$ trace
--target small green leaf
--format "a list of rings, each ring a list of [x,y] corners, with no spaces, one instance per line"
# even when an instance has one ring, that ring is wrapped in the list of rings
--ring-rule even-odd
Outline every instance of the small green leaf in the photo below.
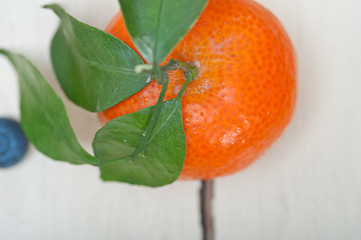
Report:
[[[126,25],[135,45],[145,60],[156,65],[162,62],[170,52],[191,28],[206,5],[207,0],[119,0]]]
[[[105,180],[119,181],[155,187],[165,185],[171,183],[176,180],[181,172],[186,152],[186,141],[182,121],[182,107],[179,100],[174,99],[163,103],[158,119],[143,153],[138,154],[133,161],[131,157],[141,140],[150,120],[154,107],[145,108],[137,112],[126,115],[113,119],[97,132],[93,144],[95,154],[100,160],[101,177]]]
[[[102,111],[112,106],[129,97],[143,88],[147,85],[150,76],[145,74],[141,75],[134,72],[135,66],[144,63],[140,56],[123,42],[109,34],[81,22],[66,13],[63,9],[56,5],[46,5],[45,8],[50,8],[58,15],[61,20],[60,26],[53,39],[51,47],[51,56],[54,68],[60,83],[68,98],[78,105],[90,111]]]
[[[21,125],[27,137],[35,146],[39,151],[56,160],[65,161],[74,164],[78,164],[89,163],[94,165],[98,165],[98,160],[86,152],[79,143],[70,124],[63,102],[46,81],[37,68],[31,62],[21,55],[16,54],[0,49],[0,54],[4,54],[10,60],[17,72],[19,77],[20,91]]]

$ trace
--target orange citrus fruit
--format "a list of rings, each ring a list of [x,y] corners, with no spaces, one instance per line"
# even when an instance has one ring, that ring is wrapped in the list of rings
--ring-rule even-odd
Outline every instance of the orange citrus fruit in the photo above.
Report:
[[[183,110],[183,124],[185,131],[187,143],[187,151],[184,166],[180,179],[209,179],[233,173],[247,166],[265,152],[280,135],[290,121],[294,110],[296,95],[296,62],[294,49],[288,36],[281,24],[273,14],[260,5],[250,0],[210,0],[204,11],[194,26],[181,42],[172,51],[164,63],[172,58],[185,62],[192,62],[199,66],[199,76],[191,82],[185,92],[182,100]],[[119,116],[137,111],[145,107],[155,105],[159,95],[161,87],[154,81],[134,95],[98,115],[101,122],[104,123]],[[120,13],[118,13],[112,20],[106,29],[107,32],[120,39],[135,50]],[[178,70],[170,73],[170,81],[165,100],[174,99],[185,81],[183,73]]]

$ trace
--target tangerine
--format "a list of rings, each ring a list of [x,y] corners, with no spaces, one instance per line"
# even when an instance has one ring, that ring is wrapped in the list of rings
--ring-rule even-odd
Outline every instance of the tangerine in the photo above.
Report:
[[[221,176],[234,173],[247,166],[264,153],[281,134],[291,119],[294,110],[296,98],[296,61],[295,52],[289,37],[280,23],[272,13],[260,5],[250,0],[210,0],[208,4],[196,23],[183,39],[172,51],[165,62],[172,58],[185,62],[197,63],[199,70],[198,77],[189,84],[182,99],[183,124],[187,142],[187,153],[180,179],[210,179]],[[161,87],[153,80],[149,85],[134,95],[98,115],[101,122],[105,124],[109,120],[156,104]],[[120,39],[136,51],[120,13],[118,13],[106,28],[107,32]],[[165,100],[174,99],[185,81],[183,73],[179,70],[168,73],[170,78]]]

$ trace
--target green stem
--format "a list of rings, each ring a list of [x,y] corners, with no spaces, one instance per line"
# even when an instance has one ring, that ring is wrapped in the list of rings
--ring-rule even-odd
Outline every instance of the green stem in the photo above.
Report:
[[[94,161],[87,159],[86,162],[93,166],[96,166],[97,167],[101,165],[101,163],[98,159],[98,161]]]
[[[152,115],[147,127],[140,142],[138,146],[134,152],[131,156],[131,160],[132,158],[133,162],[135,158],[144,151],[152,132],[155,125],[157,121],[166,92],[168,86],[169,78],[168,74],[166,73],[163,77],[163,84],[161,92],[158,99],[157,103],[154,107]]]
[[[191,62],[189,63],[185,63],[181,61],[177,60],[175,60],[176,63],[178,68],[182,70],[187,75],[191,74],[192,78],[193,79],[197,78],[199,69]]]
[[[153,71],[152,75],[155,76],[159,85],[162,85],[162,89],[158,99],[157,103],[154,107],[151,118],[145,131],[144,132],[139,144],[136,149],[130,157],[134,161],[136,157],[143,153],[150,138],[155,125],[158,119],[159,113],[160,115],[161,108],[165,95],[168,86],[169,78],[167,71],[179,69],[183,70],[186,77],[186,81],[175,99],[180,101],[188,84],[195,78],[196,78],[198,73],[198,69],[191,63],[185,63],[178,60],[171,59],[165,66],[159,67],[156,65],[153,66]]]
[[[158,65],[153,65],[153,69],[152,69],[154,77],[155,77],[158,84],[158,85],[162,85],[163,83],[163,72],[159,67]]]
[[[186,74],[186,78],[187,77],[186,81],[183,85],[181,89],[177,95],[176,99],[180,101],[184,93],[184,92],[188,85],[193,79],[192,74]]]
[[[170,59],[168,63],[160,67],[161,70],[165,72],[168,71],[172,70],[176,70],[178,66],[177,63],[178,62],[173,59]]]
[[[185,90],[190,82],[197,77],[198,73],[198,68],[196,68],[193,64],[189,63],[189,64],[176,60],[176,61],[178,68],[182,69],[184,73],[186,78],[186,82],[183,85],[176,98],[177,100],[181,100]]]

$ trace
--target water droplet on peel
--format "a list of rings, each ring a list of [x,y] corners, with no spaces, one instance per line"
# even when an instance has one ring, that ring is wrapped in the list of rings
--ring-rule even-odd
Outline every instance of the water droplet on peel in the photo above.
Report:
[[[233,144],[232,145],[235,143],[236,139],[237,136],[242,133],[242,130],[239,128],[235,128],[237,129],[231,130],[227,132],[220,138],[220,142],[221,142],[223,146],[225,146],[229,144]]]

